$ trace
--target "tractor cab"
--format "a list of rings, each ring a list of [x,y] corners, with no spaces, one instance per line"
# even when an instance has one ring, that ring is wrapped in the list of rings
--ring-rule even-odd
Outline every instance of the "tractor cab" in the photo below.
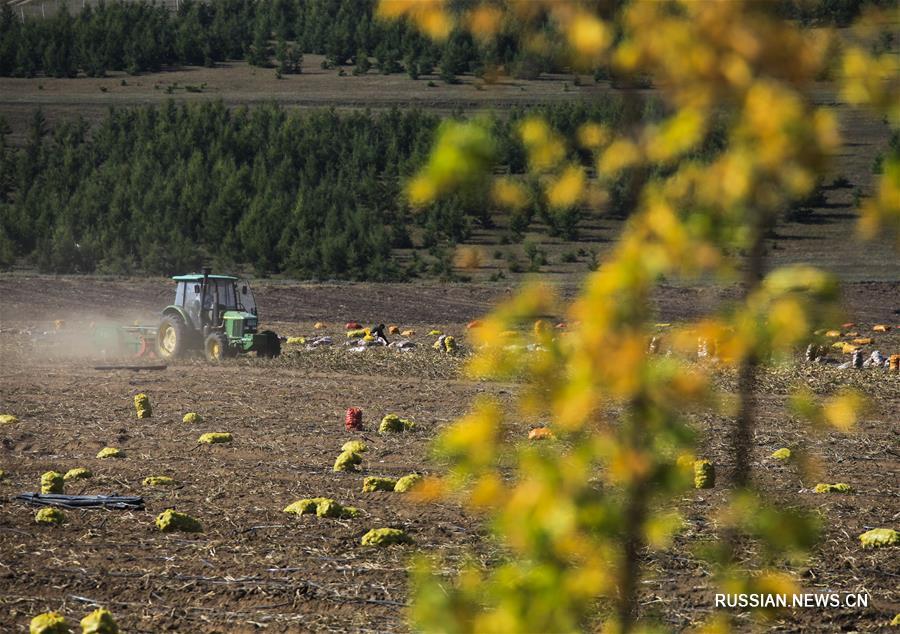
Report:
[[[176,282],[175,301],[163,311],[163,318],[157,333],[157,350],[161,357],[168,358],[180,356],[189,349],[202,348],[208,358],[216,360],[243,352],[256,351],[259,356],[277,356],[280,352],[280,341],[275,334],[269,331],[257,334],[258,318],[257,304],[248,283],[231,275],[214,275],[205,270],[202,274],[179,275],[172,278]]]
[[[211,275],[205,278],[201,275],[185,275],[173,277],[176,283],[176,294],[174,306],[182,307],[189,318],[194,328],[201,330],[206,326],[215,328],[224,325],[226,316],[237,317],[227,313],[233,312],[244,313],[240,317],[248,321],[248,326],[253,328],[257,312],[256,303],[248,283],[235,277],[220,275]]]

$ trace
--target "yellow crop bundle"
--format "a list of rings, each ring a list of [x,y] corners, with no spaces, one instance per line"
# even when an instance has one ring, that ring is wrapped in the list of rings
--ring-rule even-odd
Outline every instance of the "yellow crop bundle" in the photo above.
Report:
[[[53,507],[44,507],[37,511],[35,515],[35,522],[41,524],[58,525],[63,523],[66,521],[65,514],[60,509]]]
[[[449,335],[444,338],[444,347],[445,351],[449,353],[457,350],[457,346],[455,338]]]
[[[203,418],[198,414],[193,412],[188,412],[183,417],[183,423],[188,424],[198,424],[203,422]]]
[[[173,509],[168,509],[156,517],[155,524],[158,529],[163,532],[173,532],[177,531],[186,532],[203,532],[202,526],[198,520],[184,513],[178,512]]]
[[[80,623],[82,630],[82,634],[119,634],[119,629],[117,624],[111,613],[107,610],[103,608],[99,608],[85,616]]]
[[[818,494],[825,493],[849,493],[853,491],[849,484],[843,483],[830,484],[824,483],[819,483],[814,487],[813,491]]]
[[[443,334],[442,331],[436,329],[432,329],[428,334],[431,336],[439,336]]]
[[[708,460],[696,460],[694,463],[694,486],[698,489],[702,489],[713,488],[715,484],[715,472],[714,465]]]
[[[383,418],[379,426],[378,432],[381,434],[388,433],[409,431],[415,428],[415,423],[407,419],[403,419],[395,414],[386,414]]]
[[[831,347],[837,349],[841,349],[846,345],[844,341],[838,341],[831,344]]]
[[[398,479],[393,490],[396,492],[404,493],[409,491],[415,487],[423,478],[418,474],[412,473],[414,474],[409,474]]]
[[[830,338],[839,337],[841,336],[841,331],[839,330],[828,330],[825,334],[825,336]]]
[[[790,459],[792,455],[791,449],[786,448],[780,448],[772,453],[771,457],[775,459],[785,461]]]
[[[319,330],[327,328],[326,324],[322,322],[316,322],[314,325],[314,329]]]
[[[363,338],[369,334],[366,329],[353,329],[346,332],[347,338]]]
[[[362,546],[385,546],[395,544],[407,544],[412,542],[411,538],[402,530],[389,528],[370,529],[361,539]]]
[[[75,480],[93,478],[93,473],[89,469],[78,467],[79,468],[74,468],[67,471],[64,476],[64,481],[73,481]]]
[[[174,479],[168,476],[147,476],[142,482],[143,486],[172,486],[178,483]]]
[[[41,475],[41,494],[59,494],[63,493],[64,487],[64,476],[56,471],[49,471]]]
[[[345,507],[331,499],[324,499],[316,505],[316,513],[317,517],[323,517],[349,519],[359,516],[359,510],[354,507]]]
[[[363,482],[362,492],[393,491],[398,481],[390,478],[376,477],[366,477]]]
[[[874,326],[873,327],[873,331],[876,332],[880,332],[884,333],[889,331],[891,328],[891,326],[884,324],[878,324]]]
[[[287,342],[288,345],[302,345],[306,343],[306,338],[302,336],[298,336],[294,337],[288,337]]]
[[[307,498],[299,500],[289,505],[283,509],[283,512],[296,515],[315,514],[318,504],[328,499],[323,497],[318,497],[316,498]]]
[[[900,545],[900,534],[896,530],[885,528],[876,528],[859,535],[860,542],[864,548],[875,548],[887,546],[893,546]]]
[[[134,404],[137,416],[138,419],[150,418],[152,415],[152,409],[149,398],[146,394],[141,393],[134,396]]]
[[[343,451],[336,459],[333,468],[333,472],[356,471],[358,466],[362,461],[362,457],[357,453],[350,451]]]
[[[209,432],[203,434],[199,437],[197,442],[203,444],[211,444],[230,443],[233,439],[232,434],[227,432]]]
[[[111,447],[106,447],[98,453],[96,457],[101,459],[110,458],[124,458],[125,454],[120,449]]]
[[[870,337],[866,337],[862,338],[857,338],[852,340],[851,343],[855,345],[862,346],[869,345],[873,343],[874,339]]]
[[[389,325],[388,328],[388,333],[392,335],[396,335],[400,334],[400,329],[398,326],[394,325]]]
[[[70,628],[64,617],[60,614],[55,612],[48,612],[36,616],[31,620],[29,628],[30,634],[71,634]]]
[[[402,331],[401,336],[409,338],[415,336],[415,330],[409,329]]]
[[[859,349],[859,346],[846,343],[844,343],[840,351],[844,354],[851,354]]]
[[[371,342],[375,341],[375,337],[370,334],[366,334],[362,339],[367,342]]]
[[[17,417],[13,415],[9,414],[0,414],[0,425],[15,424],[19,422]]]
[[[347,451],[357,453],[364,453],[368,450],[366,443],[360,440],[351,440],[346,442],[342,445],[341,450],[346,452]]]
[[[318,497],[298,500],[282,510],[283,512],[296,515],[316,514],[319,517],[330,517],[347,519],[359,516],[359,510],[354,507],[344,506],[329,498]]]

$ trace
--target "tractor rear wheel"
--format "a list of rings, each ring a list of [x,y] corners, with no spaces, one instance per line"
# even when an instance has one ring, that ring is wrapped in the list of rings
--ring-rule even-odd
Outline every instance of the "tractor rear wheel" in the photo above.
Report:
[[[227,340],[224,334],[215,332],[208,335],[204,343],[204,350],[207,361],[217,362],[231,356]]]
[[[157,332],[157,337],[156,346],[159,357],[163,359],[171,359],[181,357],[186,353],[188,346],[187,338],[188,334],[184,323],[179,317],[171,315],[166,315],[162,320]]]

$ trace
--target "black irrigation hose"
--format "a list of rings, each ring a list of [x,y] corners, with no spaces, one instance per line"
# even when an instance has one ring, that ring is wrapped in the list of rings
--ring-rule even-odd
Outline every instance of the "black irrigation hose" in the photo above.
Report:
[[[37,506],[51,506],[69,509],[86,508],[104,508],[124,510],[142,510],[144,506],[143,497],[117,496],[109,496],[99,495],[95,496],[81,495],[23,493],[13,498]]]

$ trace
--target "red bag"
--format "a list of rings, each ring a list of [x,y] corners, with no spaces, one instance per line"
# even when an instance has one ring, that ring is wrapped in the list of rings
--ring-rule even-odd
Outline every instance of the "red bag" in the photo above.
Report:
[[[362,419],[363,413],[361,409],[357,407],[351,407],[347,409],[345,419],[345,425],[346,431],[362,431]]]

